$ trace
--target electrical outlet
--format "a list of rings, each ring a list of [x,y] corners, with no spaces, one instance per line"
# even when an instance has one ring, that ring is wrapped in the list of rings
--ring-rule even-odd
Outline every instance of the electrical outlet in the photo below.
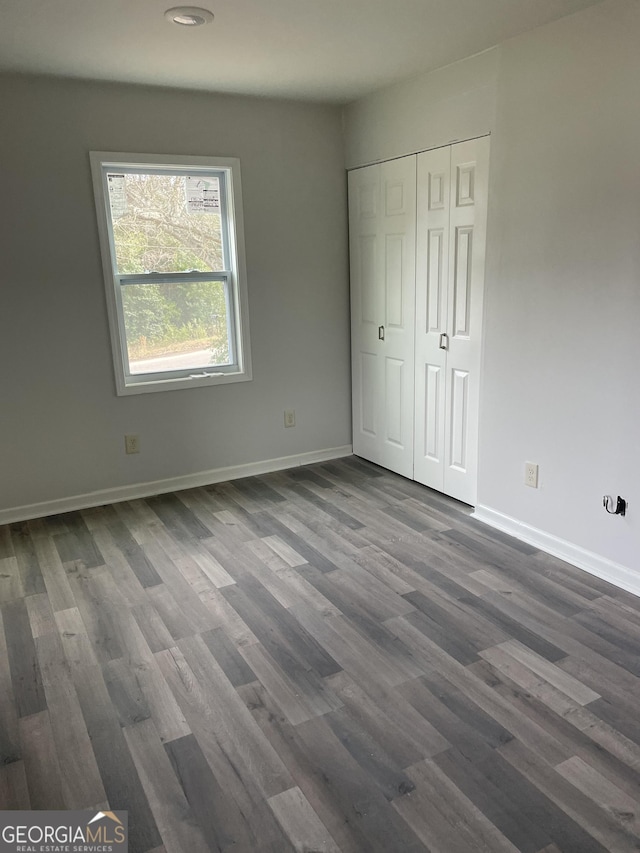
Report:
[[[295,410],[285,410],[284,415],[284,424],[285,428],[295,427],[296,423],[295,418]]]
[[[140,452],[139,436],[136,434],[128,434],[124,436],[125,440],[125,450],[126,454],[136,454]]]
[[[539,468],[538,464],[534,463],[527,462],[525,465],[525,485],[534,488],[538,488],[538,478]]]

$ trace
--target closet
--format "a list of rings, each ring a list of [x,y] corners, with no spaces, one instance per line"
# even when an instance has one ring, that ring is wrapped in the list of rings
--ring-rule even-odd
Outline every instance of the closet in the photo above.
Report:
[[[349,173],[349,209],[351,282],[353,419],[353,445],[355,454],[470,504],[476,501],[479,388],[489,148],[488,136],[358,169]]]

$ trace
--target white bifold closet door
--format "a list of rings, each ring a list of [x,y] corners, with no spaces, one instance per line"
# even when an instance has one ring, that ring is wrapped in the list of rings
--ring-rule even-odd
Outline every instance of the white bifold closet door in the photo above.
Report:
[[[353,446],[356,454],[409,478],[413,478],[414,434],[414,392],[416,157],[410,156],[349,172],[349,200],[352,332]]]
[[[414,479],[471,505],[476,502],[479,394],[485,253],[489,139],[482,138],[419,154],[417,158],[417,213],[415,376],[415,428]]]

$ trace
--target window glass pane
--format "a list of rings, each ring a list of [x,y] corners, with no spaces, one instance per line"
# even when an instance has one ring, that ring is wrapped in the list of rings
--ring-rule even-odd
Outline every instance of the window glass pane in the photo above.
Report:
[[[115,168],[106,174],[118,274],[154,272],[182,272],[192,270],[213,271],[225,269],[220,208],[222,190],[220,178],[212,175],[196,176],[162,174],[120,173]]]
[[[122,286],[122,302],[129,362],[131,374],[153,373],[180,370],[204,370],[231,364],[232,356],[229,332],[227,294],[224,281],[159,284],[132,284]]]

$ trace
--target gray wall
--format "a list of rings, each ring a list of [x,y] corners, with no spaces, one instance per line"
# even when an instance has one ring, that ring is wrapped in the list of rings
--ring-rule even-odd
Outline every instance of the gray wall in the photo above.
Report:
[[[350,407],[346,198],[340,110],[332,107],[40,78],[0,76],[1,245],[0,372],[0,510],[107,489],[347,445],[351,442]],[[115,391],[88,155],[90,150],[235,156],[241,159],[254,379],[246,384],[117,397]],[[139,432],[142,450],[139,456],[124,456],[123,434]],[[284,430],[283,409],[296,409],[297,428]]]
[[[349,105],[345,110],[345,158],[348,169],[382,160],[386,160],[438,147],[490,133],[495,127],[496,89],[499,66],[500,51],[495,48],[430,73],[417,76],[381,90]]]
[[[491,169],[480,446],[479,502],[490,513],[543,533],[551,545],[556,537],[572,545],[575,560],[583,549],[606,570],[607,562],[637,572],[640,552],[640,384],[638,380],[640,297],[640,112],[637,107],[640,72],[640,5],[634,0],[611,0],[508,41],[493,51],[381,92],[347,108],[345,118],[347,157],[351,166],[447,143],[463,132],[470,137],[492,131]],[[630,503],[626,519],[607,517],[601,504],[603,493],[622,494]],[[540,489],[533,490],[523,485],[525,460],[540,464]]]

